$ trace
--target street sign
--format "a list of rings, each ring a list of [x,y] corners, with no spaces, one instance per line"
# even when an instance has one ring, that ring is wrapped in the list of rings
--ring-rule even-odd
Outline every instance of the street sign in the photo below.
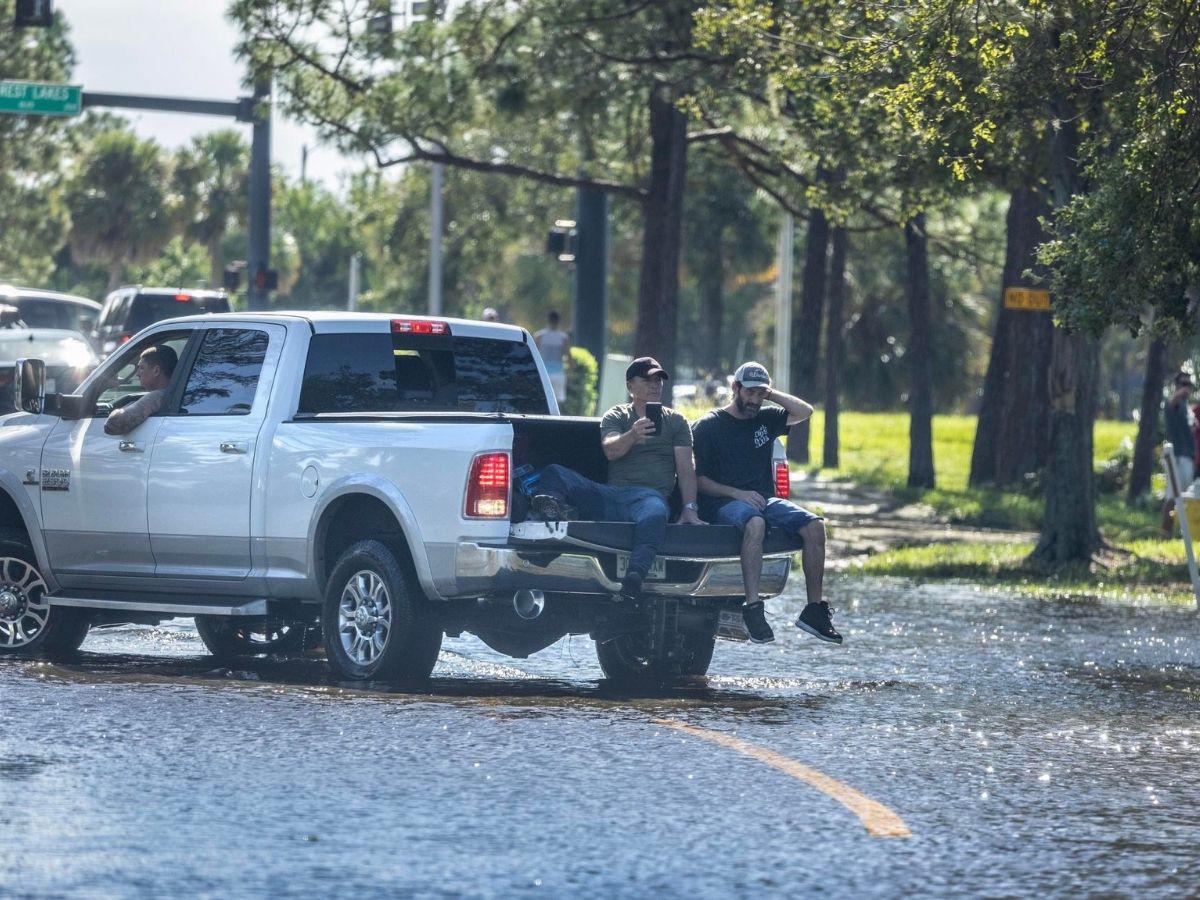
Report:
[[[1004,307],[1008,309],[1047,311],[1051,308],[1049,290],[1015,287],[1009,287],[1004,289]]]
[[[82,106],[82,86],[18,81],[0,81],[0,114],[62,116],[74,116],[80,113]]]

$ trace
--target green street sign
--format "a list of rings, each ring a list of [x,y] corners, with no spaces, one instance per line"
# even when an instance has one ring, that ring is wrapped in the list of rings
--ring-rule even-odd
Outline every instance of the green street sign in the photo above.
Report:
[[[79,115],[82,107],[82,86],[19,81],[0,81],[0,114],[63,116]]]

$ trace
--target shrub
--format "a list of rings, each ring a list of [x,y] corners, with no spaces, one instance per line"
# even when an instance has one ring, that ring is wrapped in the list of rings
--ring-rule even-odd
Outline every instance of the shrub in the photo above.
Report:
[[[572,346],[565,362],[566,386],[566,396],[561,405],[561,411],[564,415],[587,416],[595,415],[598,392],[599,367],[595,358],[589,351],[581,347]]]

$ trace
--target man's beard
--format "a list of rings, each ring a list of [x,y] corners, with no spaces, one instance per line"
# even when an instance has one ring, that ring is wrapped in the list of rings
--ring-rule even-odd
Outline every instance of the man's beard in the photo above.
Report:
[[[738,395],[735,399],[735,405],[740,415],[755,415],[761,408],[761,403],[756,404],[745,401]]]

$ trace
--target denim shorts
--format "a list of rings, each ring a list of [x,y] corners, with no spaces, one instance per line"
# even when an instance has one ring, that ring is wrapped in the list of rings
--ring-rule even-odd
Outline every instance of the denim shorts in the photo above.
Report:
[[[739,500],[731,500],[721,505],[711,524],[720,525],[731,525],[743,530],[748,521],[756,516],[764,518],[769,531],[777,529],[793,537],[798,537],[802,528],[815,521],[822,521],[821,517],[783,498],[768,498],[766,508],[760,511],[750,504]]]

